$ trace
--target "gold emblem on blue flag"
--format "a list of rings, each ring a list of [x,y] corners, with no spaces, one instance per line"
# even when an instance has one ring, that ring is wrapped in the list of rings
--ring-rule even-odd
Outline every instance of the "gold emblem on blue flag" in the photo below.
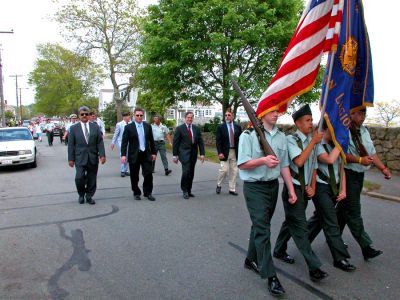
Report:
[[[343,70],[352,77],[354,76],[356,68],[357,62],[358,43],[356,39],[352,36],[347,39],[347,40],[342,46],[340,55],[340,59]]]

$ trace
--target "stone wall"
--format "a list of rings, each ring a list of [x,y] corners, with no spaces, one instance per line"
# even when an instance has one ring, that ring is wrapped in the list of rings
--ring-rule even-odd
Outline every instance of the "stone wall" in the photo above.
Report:
[[[368,127],[378,155],[381,160],[388,166],[390,170],[400,172],[400,128],[394,128],[372,127]],[[215,147],[215,138],[213,134],[206,131],[203,135],[204,141],[207,146]],[[294,125],[280,125],[278,126],[286,135],[294,132]]]

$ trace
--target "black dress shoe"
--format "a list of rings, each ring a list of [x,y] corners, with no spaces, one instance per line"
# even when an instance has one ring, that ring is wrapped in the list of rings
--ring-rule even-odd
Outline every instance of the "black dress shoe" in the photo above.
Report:
[[[141,200],[141,199],[140,195],[134,195],[134,199],[137,200]]]
[[[316,270],[310,271],[309,272],[310,279],[314,282],[317,282],[327,277],[328,275],[327,273],[318,268]]]
[[[125,172],[121,172],[121,177],[125,177]]]
[[[257,273],[258,274],[259,274],[259,270],[257,264],[253,261],[251,261],[247,258],[246,258],[244,263],[244,267],[247,269],[251,270]]]
[[[230,196],[231,195],[238,196],[238,193],[234,191],[229,191]]]
[[[189,197],[189,193],[185,192],[183,194],[183,198],[187,200],[188,198],[189,200],[190,195]]]
[[[129,172],[125,172],[126,177],[127,176],[130,176],[130,173]]]
[[[171,170],[167,170],[169,169],[165,170],[165,176],[167,176],[173,171]]]
[[[273,295],[279,296],[285,294],[285,291],[276,276],[274,276],[269,278],[268,279],[268,288],[269,292]]]
[[[85,198],[84,200],[84,196],[79,196],[79,200],[78,198],[79,204],[84,204]]]
[[[289,255],[286,253],[285,253],[282,255],[275,253],[274,252],[273,257],[274,257],[280,260],[281,260],[286,263],[290,264],[294,264],[295,262],[294,258]]]
[[[217,186],[216,189],[216,193],[219,194],[221,193],[221,186]]]
[[[372,246],[367,246],[362,249],[363,257],[364,255],[364,260],[366,260],[374,258],[382,254],[384,252],[380,250],[377,250],[371,247]]]
[[[348,262],[345,258],[344,260],[336,261],[333,262],[334,267],[338,268],[344,271],[349,272],[356,270],[356,267]]]
[[[95,202],[92,198],[91,196],[86,196],[86,202],[91,205],[94,205],[95,203]]]
[[[145,197],[150,201],[154,201],[157,199],[150,194],[146,196],[145,194]]]
[[[188,193],[189,197],[194,197],[196,196],[192,193],[190,192]]]

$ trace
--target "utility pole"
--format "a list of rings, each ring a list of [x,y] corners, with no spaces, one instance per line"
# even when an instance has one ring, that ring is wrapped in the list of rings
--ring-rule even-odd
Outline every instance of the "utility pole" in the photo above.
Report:
[[[3,80],[2,67],[1,50],[0,48],[0,91],[1,109],[1,118],[2,122],[1,126],[4,127],[6,126],[5,117],[5,107],[3,89]]]
[[[22,111],[23,113],[22,106],[22,101],[21,90],[24,89],[29,89],[27,88],[19,88],[19,97],[20,107],[20,111],[21,121],[22,119]]]
[[[22,77],[24,75],[20,75],[14,74],[16,75],[11,75],[8,77],[15,77],[16,83],[16,97],[17,111],[18,113],[18,106],[19,108],[18,104],[19,102],[18,97],[19,99],[18,94],[18,77]],[[19,118],[20,121],[22,121],[22,115],[20,115]]]
[[[1,110],[1,118],[2,122],[1,126],[4,127],[6,126],[5,117],[5,106],[3,90],[3,80],[2,67],[1,52],[1,48],[0,51],[0,92]],[[0,31],[0,35],[2,33],[7,33],[12,34],[13,32],[13,30],[9,31]]]

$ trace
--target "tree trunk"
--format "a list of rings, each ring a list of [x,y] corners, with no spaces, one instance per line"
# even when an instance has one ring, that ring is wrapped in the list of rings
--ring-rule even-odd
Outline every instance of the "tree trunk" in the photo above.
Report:
[[[115,72],[112,72],[110,76],[111,81],[113,86],[113,99],[115,102],[116,112],[117,116],[117,122],[120,122],[122,119],[121,111],[122,101],[120,96],[118,84],[117,84],[115,76]]]

